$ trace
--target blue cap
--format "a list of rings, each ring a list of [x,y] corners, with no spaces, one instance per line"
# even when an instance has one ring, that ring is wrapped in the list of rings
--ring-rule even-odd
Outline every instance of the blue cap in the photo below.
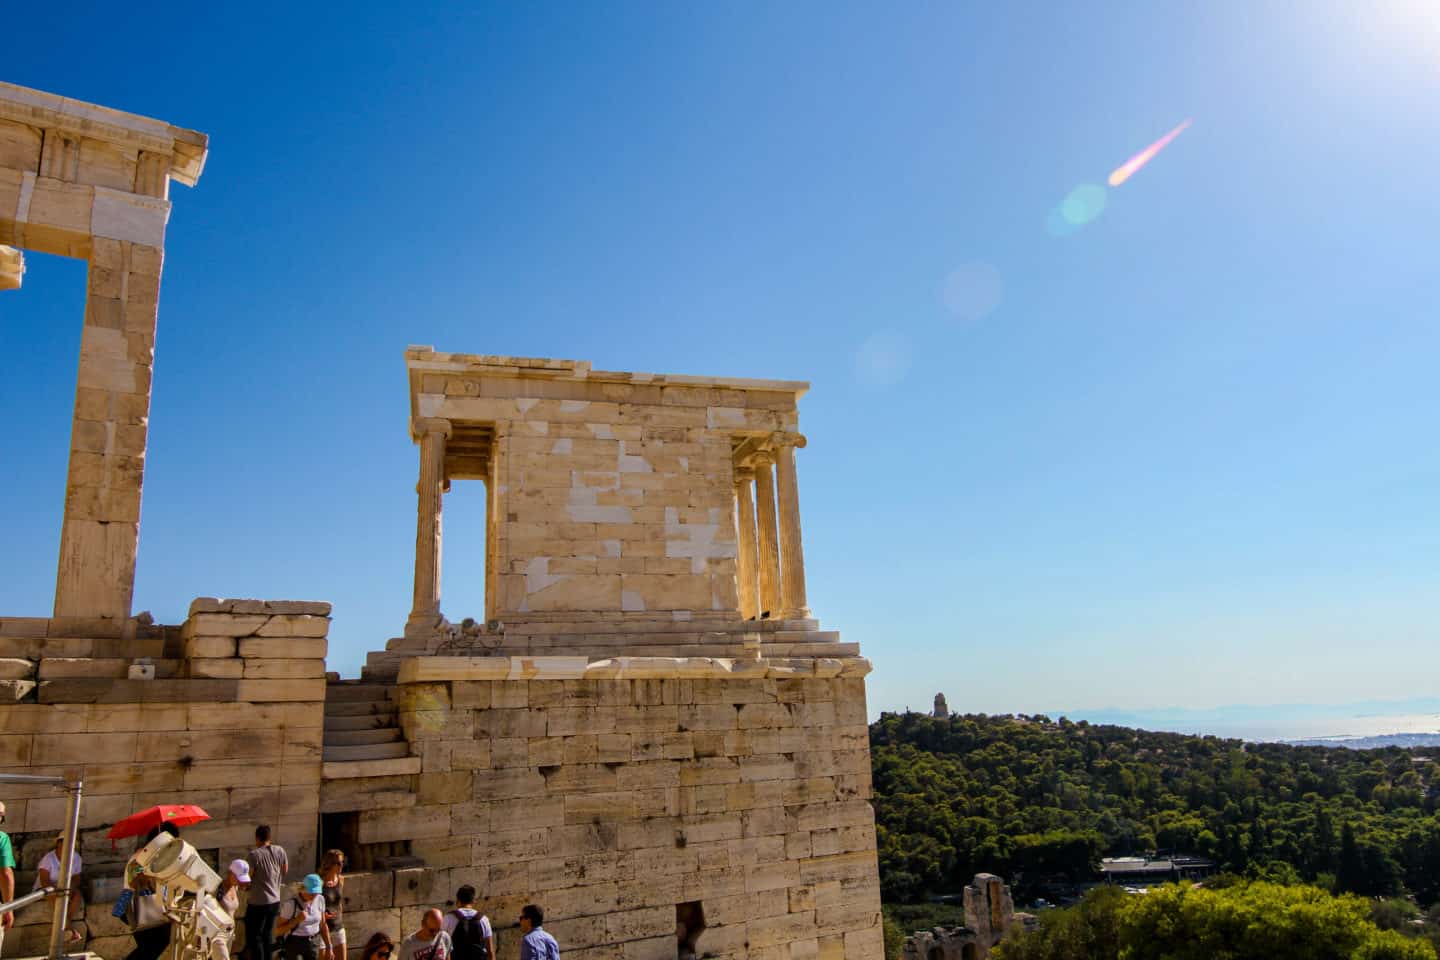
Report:
[[[321,877],[317,874],[312,873],[305,876],[303,880],[303,887],[305,892],[311,894],[320,894],[323,889],[323,882]]]

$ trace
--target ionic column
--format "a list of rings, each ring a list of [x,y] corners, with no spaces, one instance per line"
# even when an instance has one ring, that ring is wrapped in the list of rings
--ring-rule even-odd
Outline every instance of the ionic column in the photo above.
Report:
[[[773,473],[773,456],[767,451],[761,451],[754,456],[759,564],[759,613],[768,613],[771,618],[779,617],[780,609],[779,569],[780,561],[777,537],[775,491]]]
[[[738,533],[737,577],[740,608],[742,619],[755,619],[758,615],[758,557],[753,486],[755,470],[747,468],[736,468],[734,474],[734,486],[737,505]]]
[[[807,444],[805,438],[798,434],[776,434],[774,438],[777,486],[779,507],[779,545],[781,556],[781,618],[787,620],[808,618],[810,614],[807,601],[797,482],[794,450]]]
[[[417,486],[418,505],[413,607],[406,629],[407,635],[433,630],[440,622],[440,577],[442,538],[442,502],[446,441],[452,431],[451,422],[442,419],[427,418],[414,421],[413,432],[420,446],[420,468]]]

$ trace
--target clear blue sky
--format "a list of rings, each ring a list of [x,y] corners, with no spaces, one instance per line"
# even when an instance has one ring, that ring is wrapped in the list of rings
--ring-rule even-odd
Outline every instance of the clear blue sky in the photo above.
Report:
[[[871,709],[926,706],[936,689],[966,710],[1350,700],[1432,694],[1440,663],[1440,446],[1437,442],[1440,28],[1428,3],[831,3],[352,4],[321,11],[319,5],[31,6],[8,20],[3,79],[188,125],[211,134],[212,156],[197,188],[175,187],[162,301],[135,608],[177,623],[196,594],[333,600],[332,663],[349,672],[402,625],[410,599],[416,458],[407,434],[403,347],[589,359],[602,368],[809,379],[800,470],[811,599],[819,617],[872,656]],[[24,290],[0,296],[5,539],[0,612],[45,615],[51,602],[83,293],[83,265],[31,254]],[[482,610],[478,489],[449,503],[445,609],[455,620]],[[1195,124],[1107,200],[1103,215],[1065,237],[1046,231],[1047,214],[1188,117]],[[1003,282],[995,309],[967,320],[946,303],[947,280],[956,272]]]

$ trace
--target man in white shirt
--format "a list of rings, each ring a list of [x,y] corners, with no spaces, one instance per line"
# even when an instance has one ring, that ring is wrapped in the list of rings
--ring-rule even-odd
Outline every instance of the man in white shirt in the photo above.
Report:
[[[38,865],[34,889],[38,890],[47,887],[60,887],[65,885],[60,881],[61,869],[61,857],[65,838],[62,833],[56,837],[53,848],[43,857]],[[67,916],[72,924],[83,918],[83,904],[79,888],[80,878],[82,871],[82,859],[77,847],[73,854],[71,886]],[[67,931],[67,941],[80,939],[79,934],[72,928]]]

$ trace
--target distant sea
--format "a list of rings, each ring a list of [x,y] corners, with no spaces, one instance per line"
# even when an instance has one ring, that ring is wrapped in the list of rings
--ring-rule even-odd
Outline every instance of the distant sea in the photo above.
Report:
[[[1399,701],[1369,701],[1339,704],[1236,705],[1202,709],[1182,708],[1073,710],[1050,713],[1051,718],[1063,716],[1076,720],[1190,734],[1205,734],[1255,741],[1319,742],[1346,746],[1417,745],[1440,744],[1440,696]]]

